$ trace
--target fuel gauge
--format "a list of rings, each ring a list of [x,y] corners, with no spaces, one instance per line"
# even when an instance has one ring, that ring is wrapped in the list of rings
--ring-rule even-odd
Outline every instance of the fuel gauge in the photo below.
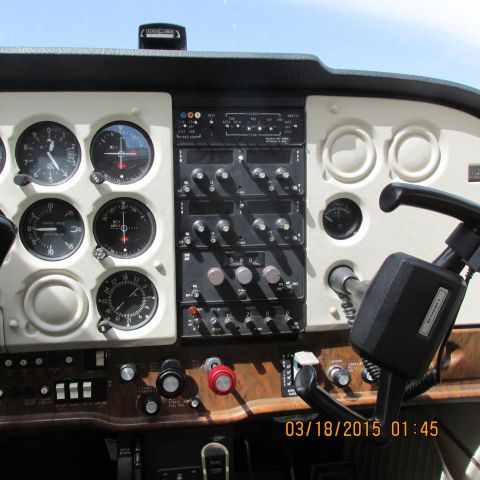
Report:
[[[363,216],[360,207],[352,200],[348,198],[341,198],[333,201],[328,204],[323,214],[323,226],[328,235],[333,238],[341,240],[349,238],[358,232],[363,220]]]

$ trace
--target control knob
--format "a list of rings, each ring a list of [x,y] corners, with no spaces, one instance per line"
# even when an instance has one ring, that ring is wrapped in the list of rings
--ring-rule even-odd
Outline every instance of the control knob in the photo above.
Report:
[[[238,282],[243,285],[247,285],[251,282],[253,278],[253,274],[251,270],[246,267],[238,267],[235,271],[235,277]]]
[[[346,369],[339,366],[332,366],[328,372],[328,377],[331,382],[336,386],[341,388],[345,388],[350,384],[351,380],[351,376],[350,372]]]
[[[193,224],[193,229],[199,234],[201,234],[205,232],[207,228],[207,226],[205,222],[200,220],[196,220]]]
[[[192,171],[192,176],[193,180],[198,181],[202,181],[206,178],[206,174],[205,173],[202,169],[198,168],[197,168]]]
[[[156,381],[157,392],[165,398],[173,398],[178,396],[182,393],[185,386],[185,375],[182,366],[178,360],[174,359],[166,359],[161,365],[160,371]]]
[[[152,416],[156,414],[160,411],[160,403],[159,399],[152,395],[148,395],[142,399],[142,408],[145,414]]]
[[[138,372],[137,369],[136,365],[133,363],[128,363],[121,365],[119,368],[119,374],[122,381],[126,383],[128,382],[132,382],[136,377]]]
[[[261,275],[265,278],[268,283],[272,285],[276,284],[280,281],[281,275],[281,274],[278,268],[274,266],[266,266],[263,270]]]
[[[214,286],[219,286],[224,282],[225,276],[223,270],[217,267],[214,267],[209,269],[207,273],[207,277],[210,283]]]
[[[267,175],[264,169],[260,168],[256,168],[253,170],[253,174],[256,179],[263,180],[265,179]]]
[[[257,218],[253,223],[253,228],[259,232],[265,232],[267,228],[267,226],[265,222],[262,218]]]
[[[236,375],[234,371],[227,366],[223,365],[218,365],[210,370],[208,374],[208,383],[209,387],[212,391],[218,395],[226,395],[230,393],[235,389],[236,383]]]
[[[226,220],[221,220],[217,222],[217,228],[219,232],[223,233],[227,233],[230,231],[231,227],[230,222]]]
[[[282,167],[281,167],[276,170],[276,177],[280,180],[287,180],[290,178],[290,174],[289,171]]]
[[[216,171],[216,176],[219,181],[223,181],[228,180],[230,176],[228,171],[226,169],[222,168],[221,168]]]
[[[290,224],[288,220],[284,218],[279,218],[275,223],[277,229],[281,231],[286,231],[290,230]]]

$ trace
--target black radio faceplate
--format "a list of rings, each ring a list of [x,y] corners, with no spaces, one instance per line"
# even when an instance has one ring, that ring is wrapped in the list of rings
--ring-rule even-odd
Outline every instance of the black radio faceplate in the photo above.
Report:
[[[187,148],[177,149],[175,153],[178,172],[175,188],[178,196],[190,198],[194,197],[237,196],[260,196],[265,195],[273,197],[280,196],[298,196],[304,193],[305,163],[304,152],[303,148],[233,148],[228,149],[216,148],[207,149]]]
[[[184,338],[299,334],[305,326],[305,112],[299,108],[244,110],[237,108],[175,109],[174,114],[177,265],[177,294],[180,335]]]

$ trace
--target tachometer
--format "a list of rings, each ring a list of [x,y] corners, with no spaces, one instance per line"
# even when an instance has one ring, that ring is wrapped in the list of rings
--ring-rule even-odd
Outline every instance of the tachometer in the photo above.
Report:
[[[156,229],[155,222],[152,212],[142,203],[131,198],[117,198],[105,204],[99,211],[95,217],[94,222],[94,235],[99,247],[103,249],[110,255],[115,257],[128,258],[135,257],[145,252],[150,246],[154,239]]]
[[[96,172],[105,180],[118,184],[127,184],[136,182],[146,175],[152,164],[154,155],[152,142],[146,132],[136,125],[126,122],[117,122],[105,126],[94,136],[91,147],[91,160]]]
[[[0,137],[0,174],[1,174],[5,165],[6,161],[6,151],[3,142]]]
[[[20,221],[20,237],[26,249],[35,256],[42,259],[52,261],[64,259],[72,255],[81,245],[84,235],[84,224],[79,212],[69,203],[60,199],[48,198],[36,202],[26,209]]]
[[[21,174],[28,176],[28,180],[43,185],[58,185],[70,179],[75,173],[79,166],[81,155],[79,143],[75,136],[69,129],[62,125],[54,122],[41,122],[30,126],[20,135],[16,147],[16,160]]]
[[[342,240],[352,237],[359,229],[362,223],[363,217],[360,207],[352,200],[348,198],[340,198],[329,203],[326,208],[323,214],[323,225],[326,232],[333,238]]]
[[[154,284],[144,275],[135,271],[119,271],[106,279],[101,285],[98,291],[96,300],[97,308],[102,320],[108,322],[109,325],[120,330],[131,330],[139,328],[149,322],[153,317],[157,309],[158,303],[158,295]]]

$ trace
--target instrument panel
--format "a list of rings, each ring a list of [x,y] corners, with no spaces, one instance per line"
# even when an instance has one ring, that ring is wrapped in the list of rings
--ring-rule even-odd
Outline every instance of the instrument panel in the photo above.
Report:
[[[386,215],[378,207],[378,194],[391,180],[425,184],[479,200],[478,184],[469,173],[476,165],[468,153],[480,147],[480,122],[468,114],[432,104],[384,99],[314,96],[285,101],[281,97],[270,99],[266,107],[260,98],[223,100],[222,104],[177,100],[164,93],[65,93],[27,93],[1,94],[0,153],[0,209],[19,226],[18,240],[2,268],[0,292],[4,338],[1,349],[11,352],[108,347],[162,345],[192,341],[274,337],[295,338],[307,332],[346,329],[346,322],[338,299],[327,283],[328,273],[338,264],[350,265],[362,279],[370,279],[389,252],[405,251],[429,260],[442,249],[443,241],[454,227],[454,221],[407,207]],[[463,306],[458,324],[475,324],[476,300],[470,295]]]
[[[176,340],[175,308],[175,275],[173,221],[173,190],[171,97],[166,94],[57,93],[41,94],[2,94],[0,137],[2,141],[0,187],[2,191],[0,207],[18,226],[18,239],[3,266],[0,284],[0,299],[5,340],[1,348],[16,351],[56,350],[62,345],[80,348],[96,345],[114,346],[171,344]]]
[[[339,299],[328,286],[328,274],[336,265],[350,265],[361,279],[370,279],[388,254],[401,250],[430,260],[439,253],[455,222],[431,213],[404,208],[387,215],[378,209],[378,195],[390,181],[407,181],[433,186],[480,201],[479,184],[472,173],[478,166],[471,154],[480,148],[480,120],[455,110],[425,103],[369,98],[314,96],[292,99],[224,99],[221,104],[200,99],[175,98],[165,93],[0,93],[0,209],[19,226],[18,238],[0,272],[0,428],[18,421],[63,424],[87,421],[118,429],[225,423],[254,414],[304,410],[306,406],[295,394],[293,354],[300,349],[312,351],[320,361],[323,385],[349,406],[366,405],[374,402],[376,391],[348,343],[347,323]],[[444,376],[446,383],[430,391],[431,398],[478,397],[477,330],[458,329],[449,344]],[[470,293],[459,316],[458,325],[477,324],[478,300]],[[340,369],[348,385],[338,384],[327,376],[332,369]],[[478,280],[474,278],[470,289],[478,288]]]

